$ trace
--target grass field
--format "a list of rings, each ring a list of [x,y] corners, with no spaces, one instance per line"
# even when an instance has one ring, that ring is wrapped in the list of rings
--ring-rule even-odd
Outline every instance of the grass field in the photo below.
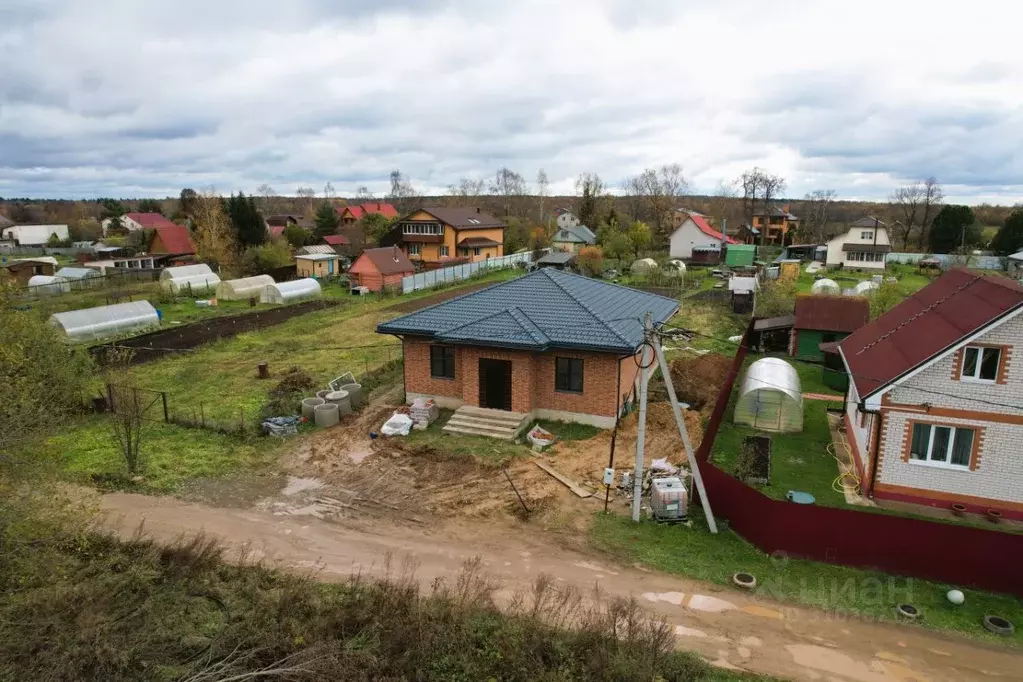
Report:
[[[761,552],[730,530],[714,535],[710,534],[698,505],[694,505],[692,527],[658,524],[649,520],[636,524],[622,516],[597,514],[589,534],[590,544],[629,565],[635,562],[666,572],[731,587],[733,572],[744,571],[753,573],[759,582],[755,594],[785,602],[823,609],[836,618],[855,617],[877,620],[894,620],[894,607],[907,601],[922,610],[921,626],[1004,644],[1023,645],[1023,632],[1018,628],[1010,639],[987,633],[982,624],[983,615],[999,614],[1017,623],[1023,622],[1023,607],[1015,597],[967,589],[965,604],[957,607],[948,602],[945,595],[953,586],[916,579],[899,578],[878,572],[801,560],[772,558]]]

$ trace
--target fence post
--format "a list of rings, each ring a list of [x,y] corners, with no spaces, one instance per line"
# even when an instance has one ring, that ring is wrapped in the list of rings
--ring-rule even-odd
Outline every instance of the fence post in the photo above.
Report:
[[[164,418],[165,423],[169,422],[168,405],[167,401],[166,392],[161,392],[162,401]]]
[[[114,399],[113,395],[112,384],[108,382],[107,387],[107,398],[109,406],[108,408],[112,413],[114,410]]]

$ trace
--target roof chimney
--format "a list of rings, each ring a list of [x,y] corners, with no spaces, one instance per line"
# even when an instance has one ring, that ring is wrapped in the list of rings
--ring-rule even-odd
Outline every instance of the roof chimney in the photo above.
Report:
[[[477,214],[481,213],[481,209],[478,207],[476,207],[476,212]]]

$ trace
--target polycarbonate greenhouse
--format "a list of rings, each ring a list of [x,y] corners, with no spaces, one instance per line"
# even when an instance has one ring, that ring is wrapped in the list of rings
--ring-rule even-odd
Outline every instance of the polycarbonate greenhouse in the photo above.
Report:
[[[876,282],[870,281],[862,281],[855,286],[853,294],[863,296],[868,295],[879,288],[879,286]]]
[[[62,277],[41,275],[34,275],[29,279],[28,284],[31,293],[37,295],[50,295],[71,292],[70,282],[66,279]]]
[[[264,287],[260,297],[260,303],[285,304],[318,297],[322,292],[321,286],[317,280],[310,278],[302,279],[268,285]]]
[[[765,431],[782,433],[803,431],[803,410],[801,384],[796,370],[788,363],[778,358],[763,358],[751,364],[741,383],[734,413],[734,423]]]
[[[205,264],[171,267],[167,268],[161,273],[160,278],[162,288],[176,294],[194,295],[206,292],[217,287],[221,280],[217,274],[213,273],[209,266]]]
[[[64,332],[68,340],[75,342],[90,341],[137,331],[151,327],[159,326],[159,316],[155,308],[147,301],[129,302],[52,314],[49,323]]]
[[[56,271],[55,276],[67,280],[82,280],[92,278],[97,278],[102,277],[102,273],[98,270],[93,268],[63,267]]]
[[[269,275],[259,275],[251,277],[222,281],[217,285],[216,292],[217,298],[225,301],[244,300],[254,297],[259,298],[266,286],[275,284],[274,278]]]
[[[811,294],[822,295],[838,295],[842,292],[840,286],[833,280],[827,278],[823,278],[814,282],[811,288]]]

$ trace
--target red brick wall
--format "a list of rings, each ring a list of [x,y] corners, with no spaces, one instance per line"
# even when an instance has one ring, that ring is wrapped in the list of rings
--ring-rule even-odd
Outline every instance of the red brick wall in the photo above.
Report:
[[[516,412],[529,412],[537,408],[611,417],[615,417],[618,392],[619,357],[609,354],[557,351],[543,354],[479,347],[456,347],[456,378],[452,380],[432,378],[430,374],[430,341],[406,338],[404,342],[406,392],[459,398],[469,405],[479,405],[478,365],[481,358],[512,361],[512,410]],[[578,357],[584,360],[584,392],[580,394],[555,391],[555,357]],[[639,369],[631,357],[620,362],[623,372],[621,393],[627,394]]]

